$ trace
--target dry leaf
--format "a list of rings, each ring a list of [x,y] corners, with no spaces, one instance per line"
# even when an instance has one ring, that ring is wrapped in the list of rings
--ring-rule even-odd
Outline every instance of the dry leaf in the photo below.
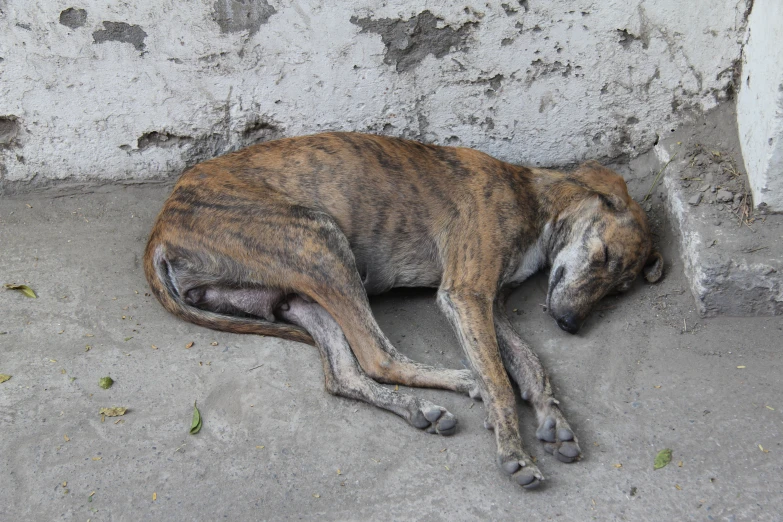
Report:
[[[737,366],[737,369],[744,369],[747,367],[743,365],[740,366]]]
[[[683,467],[683,461],[678,461],[678,467]]]
[[[682,487],[677,484],[675,484],[675,488],[678,490],[682,490]]]
[[[444,466],[447,471],[450,471],[450,468],[448,466]]]
[[[337,469],[336,471],[337,475],[341,475],[342,474],[340,469]]]
[[[189,349],[194,346],[194,342],[192,341],[188,343],[187,343],[185,347],[187,349]]]
[[[68,434],[64,434],[64,440],[67,442],[71,441],[70,440],[70,438],[66,435]]]
[[[320,498],[320,494],[313,494],[313,497],[316,498]]]
[[[153,492],[152,496],[152,500],[155,501],[156,501],[157,497],[157,493],[155,492]]]
[[[108,417],[113,417],[122,416],[126,414],[127,408],[123,407],[114,407],[110,408],[101,408],[98,414],[104,415]]]
[[[153,349],[157,350],[158,348],[157,346],[153,344],[152,346],[151,344],[152,349]]]
[[[760,443],[758,446],[761,451],[765,453],[769,453],[769,450],[764,449]]]
[[[259,445],[261,446],[256,446],[256,449],[263,449],[266,447],[263,445]]]
[[[656,389],[660,389],[661,387],[661,385],[657,385],[653,387]]]
[[[212,346],[218,346],[218,342],[214,342],[214,341],[209,344]]]
[[[622,468],[622,464],[620,463],[616,463],[618,464],[614,464],[613,466],[618,469]]]
[[[11,290],[15,290],[20,292],[26,296],[30,298],[37,298],[37,296],[33,290],[29,286],[25,285],[15,284],[4,284],[5,288]]]
[[[62,483],[62,487],[66,487],[67,485],[67,481],[65,481]]]
[[[11,379],[12,375],[0,374],[0,383],[3,383]]]
[[[776,410],[772,407],[767,405],[765,405],[766,408],[772,411],[774,411]]]
[[[99,461],[103,458],[99,456],[100,457],[93,457],[92,460],[95,461]]]
[[[85,352],[86,352],[90,351],[92,347],[90,346],[92,345],[85,345]]]

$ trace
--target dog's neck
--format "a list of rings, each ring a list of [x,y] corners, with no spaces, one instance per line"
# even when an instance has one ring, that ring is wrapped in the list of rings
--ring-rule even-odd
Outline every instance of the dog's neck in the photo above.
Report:
[[[530,188],[534,197],[539,203],[533,221],[537,224],[536,236],[549,266],[563,247],[571,231],[573,220],[564,217],[571,213],[573,206],[589,194],[590,190],[585,186],[571,182],[565,173],[556,170],[529,168]]]

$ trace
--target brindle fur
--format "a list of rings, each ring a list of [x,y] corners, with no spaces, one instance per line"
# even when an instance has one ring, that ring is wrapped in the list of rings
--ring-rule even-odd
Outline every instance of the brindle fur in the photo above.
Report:
[[[650,232],[642,209],[629,197],[623,178],[593,162],[585,164],[571,174],[511,165],[472,149],[431,146],[400,139],[350,133],[331,133],[266,142],[198,165],[183,174],[163,208],[152,231],[145,255],[145,273],[154,294],[171,313],[196,324],[223,331],[272,335],[318,346],[322,359],[328,392],[361,400],[395,412],[416,427],[448,436],[456,430],[456,419],[443,408],[409,395],[391,392],[377,382],[448,389],[483,398],[488,408],[487,426],[494,429],[501,468],[525,488],[535,487],[543,477],[522,446],[510,376],[518,383],[523,398],[533,403],[538,419],[537,436],[560,461],[570,462],[580,458],[578,441],[555,400],[548,377],[537,356],[513,329],[504,309],[507,290],[547,265],[552,267],[547,301],[550,312],[563,329],[574,333],[593,305],[610,290],[625,290],[643,268],[650,282],[661,277],[662,258],[651,250]],[[438,287],[438,304],[448,317],[474,371],[435,368],[410,360],[394,348],[372,317],[367,296],[402,286]]]

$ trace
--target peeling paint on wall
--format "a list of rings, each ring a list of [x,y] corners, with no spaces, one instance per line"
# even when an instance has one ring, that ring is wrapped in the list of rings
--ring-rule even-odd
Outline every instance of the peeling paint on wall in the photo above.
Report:
[[[395,66],[397,71],[401,72],[409,70],[416,66],[427,56],[431,54],[437,58],[441,58],[453,51],[463,50],[474,23],[469,21],[455,29],[448,26],[438,27],[440,20],[427,10],[408,20],[381,18],[377,19],[351,17],[350,22],[362,28],[362,33],[369,32],[379,34],[386,48],[384,62]]]
[[[227,33],[243,31],[248,31],[251,35],[256,33],[259,29],[261,25],[267,23],[270,17],[278,11],[265,0],[218,0],[214,5],[213,19],[217,22],[222,33]]]
[[[87,18],[87,10],[71,7],[62,11],[59,16],[59,23],[72,29],[76,29],[85,25]]]
[[[4,116],[0,116],[0,148],[9,148],[17,145],[17,137],[20,131],[20,125],[17,117],[13,115],[8,115]]]
[[[101,43],[109,41],[114,41],[132,44],[136,50],[143,51],[145,47],[144,41],[148,34],[138,25],[130,25],[124,22],[117,22],[103,21],[104,29],[95,31],[92,35],[94,43]]]

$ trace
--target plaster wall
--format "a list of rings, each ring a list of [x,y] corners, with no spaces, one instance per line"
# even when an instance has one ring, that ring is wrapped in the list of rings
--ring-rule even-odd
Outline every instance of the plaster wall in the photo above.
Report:
[[[755,0],[753,11],[749,17],[747,31],[747,43],[744,47],[742,77],[737,103],[738,125],[743,155],[755,206],[771,211],[783,212],[783,4],[778,0]]]
[[[537,165],[562,165],[585,159],[635,155],[651,148],[660,134],[732,96],[750,0],[681,1],[569,0],[448,1],[216,0],[115,2],[0,0],[0,188],[63,179],[149,179],[169,176],[198,161],[261,140],[328,130],[354,130],[408,137],[441,144],[475,147],[506,160]]]

